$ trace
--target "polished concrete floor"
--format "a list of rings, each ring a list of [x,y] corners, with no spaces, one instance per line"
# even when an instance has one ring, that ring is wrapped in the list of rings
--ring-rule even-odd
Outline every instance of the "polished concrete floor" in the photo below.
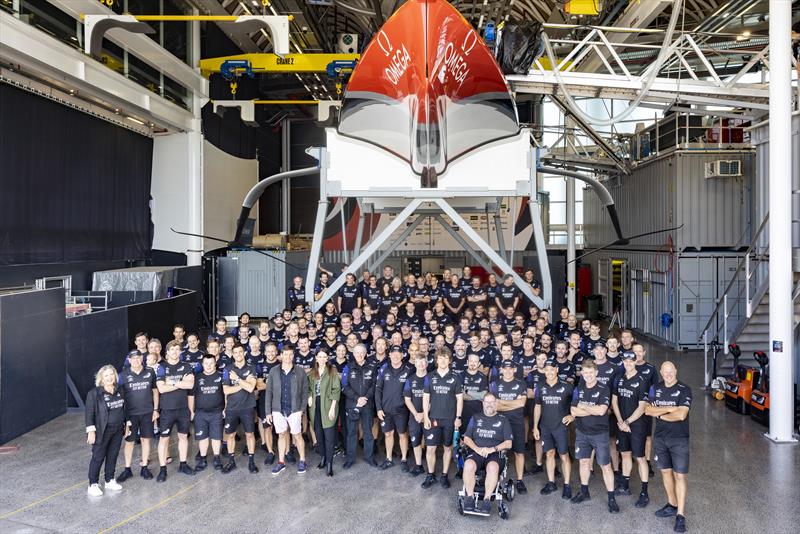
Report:
[[[112,530],[120,532],[268,532],[280,529],[284,532],[461,532],[480,529],[501,532],[667,533],[672,531],[672,519],[656,519],[652,513],[666,501],[659,474],[650,483],[651,505],[642,511],[633,506],[639,486],[635,474],[631,484],[635,496],[618,498],[621,514],[608,515],[600,476],[591,482],[592,500],[579,506],[561,500],[559,494],[543,497],[537,493],[543,483],[542,475],[525,477],[530,492],[511,503],[511,519],[462,517],[456,511],[456,488],[421,490],[421,478],[411,479],[396,467],[384,473],[362,463],[347,471],[341,470],[341,460],[337,458],[336,475],[332,480],[313,468],[318,460],[315,454],[309,454],[310,471],[299,477],[293,468],[275,479],[265,469],[253,476],[242,468],[227,476],[210,470],[193,477],[178,474],[173,463],[167,483],[159,484],[136,477],[125,483],[123,491],[96,499],[87,498],[85,481],[89,450],[84,437],[82,415],[68,414],[16,440],[19,452],[0,456],[0,532],[98,532]],[[689,495],[686,515],[690,532],[800,533],[800,445],[774,445],[763,437],[764,428],[730,411],[701,391],[702,353],[672,353],[653,347],[650,351],[655,364],[667,357],[677,362],[681,378],[693,387],[695,399],[691,414],[692,446]]]

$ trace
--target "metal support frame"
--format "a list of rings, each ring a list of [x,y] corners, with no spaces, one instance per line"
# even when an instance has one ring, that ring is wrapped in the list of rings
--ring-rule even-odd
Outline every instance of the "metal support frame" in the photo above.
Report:
[[[433,215],[433,219],[437,221],[460,246],[480,265],[489,273],[494,272],[490,264],[479,254],[473,248],[457,231],[453,229],[441,215],[437,214],[438,215]]]
[[[359,211],[359,217],[356,234],[356,239],[354,244],[354,248],[353,255],[356,256],[359,254],[363,237],[363,232],[365,219],[365,215],[363,207],[363,203],[357,200],[357,204]]]
[[[502,221],[500,213],[500,204],[498,201],[498,206],[494,216],[495,228],[497,236],[498,244],[498,248],[501,256],[505,258],[508,257],[506,249],[502,226]],[[487,224],[488,226],[488,219]]]
[[[410,223],[397,239],[388,246],[380,256],[368,264],[367,270],[372,271],[376,266],[380,266],[389,256],[404,240],[408,238],[411,234],[427,217],[427,215],[420,215],[411,223]]]

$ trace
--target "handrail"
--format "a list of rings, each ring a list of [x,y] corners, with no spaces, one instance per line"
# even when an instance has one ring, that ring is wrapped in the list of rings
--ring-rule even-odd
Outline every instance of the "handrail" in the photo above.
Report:
[[[701,331],[705,333],[708,329],[713,321],[716,317],[721,307],[725,301],[725,298],[737,280],[739,274],[745,265],[748,258],[755,246],[769,219],[769,213],[767,213],[764,218],[751,242],[749,247],[740,261],[735,272],[732,276],[724,292],[722,298],[720,298],[714,310],[710,315],[709,320]],[[702,335],[698,338],[698,342],[703,339]]]

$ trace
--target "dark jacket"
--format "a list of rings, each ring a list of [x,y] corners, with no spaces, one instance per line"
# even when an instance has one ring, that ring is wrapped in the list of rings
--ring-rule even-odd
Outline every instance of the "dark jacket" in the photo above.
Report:
[[[101,442],[108,423],[108,410],[105,402],[103,398],[103,387],[99,386],[90,390],[87,395],[85,403],[85,416],[86,432],[95,431],[95,443]],[[123,405],[124,421],[128,422],[128,406],[126,402]],[[124,390],[115,385],[124,401],[125,397]]]
[[[376,410],[382,410],[386,413],[391,414],[402,414],[407,410],[404,400],[403,391],[406,380],[415,372],[408,366],[402,363],[399,369],[393,368],[391,362],[387,362],[381,366],[376,379],[375,394],[375,400]]]
[[[328,415],[332,404],[340,401],[341,390],[341,386],[339,374],[335,370],[332,372],[327,372],[322,375],[320,386],[320,409],[322,425],[323,428],[330,428],[336,426],[338,415],[338,405],[334,419],[329,419]],[[312,428],[314,424],[316,413],[316,408],[315,404],[316,400],[315,387],[316,380],[310,373],[308,376],[308,392],[311,402],[308,410],[309,418]]]
[[[353,361],[342,370],[342,392],[346,397],[346,408],[354,407],[359,397],[366,397],[368,400],[367,407],[372,404],[370,401],[374,398],[375,386],[375,378],[376,370],[368,361],[361,365]]]
[[[301,412],[305,410],[307,406],[308,392],[308,380],[307,375],[303,369],[299,365],[294,365],[288,376],[290,377],[292,386],[291,413]],[[265,413],[269,415],[274,411],[281,412],[281,397],[282,365],[277,365],[270,370],[266,386],[264,393],[265,397]]]

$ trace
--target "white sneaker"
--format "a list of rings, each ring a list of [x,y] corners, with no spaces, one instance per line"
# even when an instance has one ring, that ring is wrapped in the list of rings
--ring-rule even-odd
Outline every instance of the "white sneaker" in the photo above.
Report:
[[[105,485],[105,489],[107,490],[120,491],[123,487],[114,479],[111,480],[106,482]]]
[[[95,497],[99,497],[103,495],[103,491],[102,490],[98,484],[92,484],[88,487],[87,494],[90,496]]]

